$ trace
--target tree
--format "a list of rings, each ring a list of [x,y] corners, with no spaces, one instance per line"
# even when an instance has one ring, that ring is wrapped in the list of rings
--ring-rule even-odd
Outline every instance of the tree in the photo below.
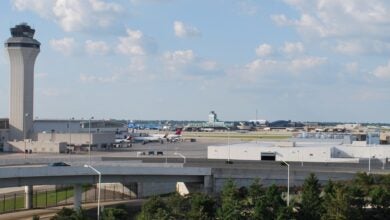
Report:
[[[170,216],[175,219],[183,219],[185,216],[185,212],[189,209],[189,205],[187,199],[179,194],[178,193],[174,193],[169,196],[166,203],[167,207],[167,209],[166,209],[169,213]]]
[[[77,212],[73,209],[64,207],[60,211],[56,213],[57,214],[50,219],[53,220],[87,220],[89,219],[86,214],[85,211],[80,208]]]
[[[324,209],[325,211],[321,217],[321,219],[326,220],[346,220],[353,219],[352,217],[351,219],[350,202],[350,197],[347,190],[341,186],[337,185],[335,185],[329,188],[333,188],[327,193],[326,192],[324,203]]]
[[[294,217],[293,206],[289,205],[291,206],[284,206],[278,209],[278,210],[276,214],[276,219],[278,220],[295,219]]]
[[[317,178],[312,172],[305,180],[303,185],[302,192],[302,199],[301,201],[299,215],[300,219],[307,220],[318,220],[320,219],[323,212],[322,209],[322,198],[320,198],[320,185]]]
[[[199,220],[212,219],[214,218],[215,212],[215,202],[212,198],[205,194],[199,193],[194,193],[196,194],[191,194],[190,199],[190,209],[188,213],[187,214],[187,219]]]
[[[253,206],[255,203],[255,201],[257,201],[263,197],[264,197],[265,191],[261,183],[260,184],[260,179],[255,179],[253,183],[249,186],[248,194],[250,201],[250,202]]]
[[[376,186],[371,189],[371,190],[369,194],[371,198],[372,213],[372,217],[375,219],[387,219],[390,214],[390,208],[389,210],[390,204],[390,192],[383,186]]]
[[[126,220],[128,215],[128,214],[124,209],[116,208],[105,208],[102,214],[102,220]]]
[[[362,173],[357,173],[352,183],[353,184],[361,187],[361,188],[366,195],[369,193],[370,189],[370,187],[374,185],[375,184],[375,180],[373,175],[372,174],[368,174],[364,172]]]
[[[230,220],[234,220],[241,219],[240,211],[241,207],[239,202],[238,191],[235,184],[234,183],[230,178],[225,184],[222,190],[221,197],[221,207],[217,209],[217,219]]]
[[[267,188],[267,189],[265,193],[265,196],[260,197],[260,199],[256,201],[254,212],[254,218],[257,219],[262,219],[266,220],[277,219],[278,214],[283,211],[279,210],[284,208],[282,207],[285,207],[285,202],[281,199],[281,194],[275,184],[274,184]]]
[[[157,196],[153,196],[145,202],[140,213],[137,217],[138,220],[147,220],[158,219],[167,217],[168,213],[167,210],[166,212],[167,207],[161,198]]]
[[[350,199],[350,203],[351,207],[350,208],[353,219],[359,220],[360,219],[364,219],[364,217],[366,213],[365,208],[367,204],[366,199],[365,200],[366,195],[362,186],[356,184],[352,184],[347,186],[347,190],[349,191]]]

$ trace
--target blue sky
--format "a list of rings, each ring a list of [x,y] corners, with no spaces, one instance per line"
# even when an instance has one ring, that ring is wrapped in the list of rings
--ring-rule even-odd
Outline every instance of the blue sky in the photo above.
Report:
[[[0,37],[4,42],[10,36],[9,28],[21,22],[26,22],[36,29],[36,37],[42,44],[35,68],[35,118],[83,118],[148,119],[207,120],[208,111],[215,110],[221,120],[254,120],[257,108],[259,118],[271,120],[284,119],[305,121],[390,122],[390,2],[377,0],[274,0],[232,0],[198,1],[179,0],[12,0],[0,2]],[[0,117],[9,117],[9,65],[6,51],[0,57]]]

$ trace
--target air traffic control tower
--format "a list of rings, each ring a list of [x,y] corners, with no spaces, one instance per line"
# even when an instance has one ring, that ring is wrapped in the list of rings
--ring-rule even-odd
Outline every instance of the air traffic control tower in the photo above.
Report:
[[[40,42],[34,39],[35,30],[25,23],[22,23],[10,29],[12,37],[9,38],[5,43],[5,47],[8,51],[10,62],[10,83],[11,81],[10,90],[10,114],[9,125],[10,127],[9,140],[22,140],[27,138],[31,135],[33,123],[33,105],[34,83],[34,66],[36,58],[40,50]]]

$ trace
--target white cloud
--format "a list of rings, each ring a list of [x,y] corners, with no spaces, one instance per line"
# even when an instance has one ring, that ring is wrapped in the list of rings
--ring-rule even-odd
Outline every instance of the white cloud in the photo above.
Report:
[[[282,50],[285,54],[289,55],[293,54],[302,53],[304,52],[304,47],[302,43],[300,42],[294,42],[296,43],[290,42],[285,42],[283,47]]]
[[[266,73],[277,66],[279,62],[275,60],[271,60],[257,59],[245,65],[245,69],[246,69],[251,72],[257,72]]]
[[[95,55],[103,55],[107,54],[110,50],[110,48],[106,42],[102,41],[97,41],[87,40],[85,43],[85,49],[88,54]]]
[[[255,51],[257,55],[257,56],[264,57],[271,55],[273,51],[272,48],[272,46],[268,44],[262,44],[258,46],[255,50]]]
[[[14,7],[15,8],[20,11],[30,10],[37,13],[41,16],[47,18],[50,16],[51,12],[51,7],[53,6],[54,0],[11,0],[12,3]]]
[[[197,56],[193,50],[189,49],[188,50],[184,50],[168,51],[163,54],[162,60],[164,65],[166,69],[166,73],[170,77],[187,80],[199,79],[203,77],[211,76],[219,70],[217,62],[209,59],[202,58]]]
[[[71,55],[75,47],[75,41],[73,38],[65,37],[66,38],[58,39],[54,39],[50,40],[50,46],[55,50],[65,55]]]
[[[337,46],[334,48],[335,50],[336,51],[344,54],[355,55],[361,54],[366,50],[362,47],[364,46],[357,41],[341,41],[343,42],[338,42]]]
[[[227,73],[235,79],[233,80],[241,80],[245,82],[255,83],[262,82],[273,83],[287,80],[288,79],[292,80],[292,78],[301,80],[302,84],[306,81],[301,78],[301,75],[310,76],[312,72],[317,72],[322,70],[321,66],[327,62],[327,58],[321,57],[312,57],[309,56],[292,59],[257,59],[252,61],[241,67],[239,67],[231,72],[234,74]]]
[[[77,0],[13,0],[12,3],[15,8],[20,11],[24,11],[28,10],[36,13],[42,17],[53,20],[60,25],[63,30],[69,32],[74,31],[93,30],[99,28],[106,28],[113,24],[115,20],[119,19],[123,15],[124,11],[123,7],[119,4],[112,2],[108,2],[100,0],[85,0],[81,1]]]
[[[217,62],[211,60],[208,60],[200,62],[199,66],[204,70],[209,71],[213,71],[217,69]]]
[[[80,81],[84,83],[111,83],[116,82],[119,78],[119,76],[115,74],[114,74],[107,76],[99,76],[84,74],[80,74]]]
[[[169,52],[169,51],[164,54],[164,59],[170,63],[175,64],[186,64],[190,63],[195,60],[195,55],[193,51],[191,50],[176,50],[178,51]]]
[[[240,0],[238,3],[239,11],[244,14],[252,16],[258,13],[258,7],[256,6],[254,1],[248,0]]]
[[[346,63],[344,67],[347,72],[350,73],[356,73],[359,69],[359,64],[356,62],[348,62],[350,63]]]
[[[367,55],[376,54],[389,54],[390,52],[390,43],[381,41],[380,40],[362,39],[353,39],[351,40],[339,40],[333,48],[336,52],[348,55],[356,55],[369,54]]]
[[[372,74],[376,77],[378,78],[385,79],[390,79],[390,61],[385,65],[379,66],[375,68]]]
[[[132,72],[144,72],[146,68],[146,66],[145,61],[143,57],[139,57],[137,56],[132,58],[129,66],[129,70]]]
[[[147,53],[146,52],[143,46],[144,42],[144,38],[143,33],[139,30],[137,30],[127,29],[127,36],[125,37],[119,37],[119,43],[117,47],[118,52],[127,55],[144,55]]]
[[[286,25],[296,27],[299,32],[307,36],[327,38],[328,37],[363,37],[368,38],[372,37],[377,38],[385,38],[390,36],[389,30],[390,30],[390,1],[373,0],[369,1],[359,0],[345,0],[341,1],[337,0],[285,0],[286,3],[297,9],[301,14],[297,20],[293,18],[289,19],[286,15],[282,14],[270,16],[277,25]]]
[[[301,71],[313,68],[324,64],[327,60],[327,58],[321,57],[305,57],[303,58],[293,59],[290,64],[292,69],[295,71]]]
[[[200,32],[196,27],[194,27],[187,25],[180,21],[174,21],[173,27],[175,35],[176,36],[181,38],[192,37],[200,36],[201,33]]]

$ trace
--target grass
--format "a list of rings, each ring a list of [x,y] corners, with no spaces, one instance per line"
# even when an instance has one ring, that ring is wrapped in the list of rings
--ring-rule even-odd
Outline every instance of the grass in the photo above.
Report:
[[[270,140],[278,140],[291,138],[291,134],[282,133],[280,134],[270,133],[272,134],[257,134],[255,133],[251,134],[245,133],[241,134],[233,133],[235,134],[219,133],[215,133],[211,132],[209,133],[201,133],[187,134],[182,137],[187,138],[218,138],[216,139],[223,138],[241,139],[244,140],[265,140],[263,139]]]

